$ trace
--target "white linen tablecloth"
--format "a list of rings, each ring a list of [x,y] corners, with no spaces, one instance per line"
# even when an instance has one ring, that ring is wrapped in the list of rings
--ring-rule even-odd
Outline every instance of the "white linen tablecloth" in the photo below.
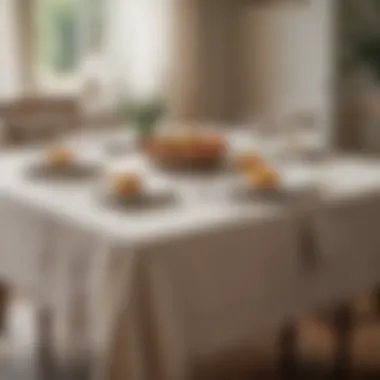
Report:
[[[256,332],[291,317],[351,296],[376,284],[380,278],[379,240],[375,225],[379,216],[380,199],[376,194],[380,187],[380,170],[376,162],[356,159],[337,159],[316,173],[321,184],[318,198],[306,203],[243,201],[232,196],[226,178],[206,184],[164,178],[147,165],[140,157],[126,157],[118,162],[111,158],[101,157],[109,168],[138,165],[158,181],[168,181],[180,194],[178,203],[164,210],[146,210],[139,213],[107,207],[98,191],[99,184],[93,181],[59,185],[46,182],[37,182],[25,177],[25,167],[39,155],[37,151],[7,153],[0,157],[2,180],[0,187],[0,275],[19,286],[28,287],[40,296],[41,286],[41,264],[49,268],[45,296],[60,318],[66,315],[71,332],[63,331],[66,337],[76,336],[83,344],[91,347],[97,357],[97,375],[106,380],[186,379],[189,369],[198,356],[237,345],[248,339],[254,339]],[[315,250],[312,269],[307,264],[304,254],[309,248]],[[309,171],[301,167],[289,167],[289,173],[295,176]],[[94,158],[98,151],[89,147],[88,154]],[[310,238],[307,245],[303,244],[305,233]]]
[[[299,287],[297,248],[297,227],[290,218],[279,217],[272,220],[253,219],[242,225],[205,234],[199,234],[189,239],[176,239],[141,250],[135,257],[135,273],[128,311],[119,313],[109,352],[107,378],[177,379],[185,378],[193,360],[199,355],[207,355],[223,347],[233,347],[246,340],[249,333],[254,333],[258,326],[270,326],[293,313]],[[135,347],[141,346],[137,357],[125,353],[136,352]]]

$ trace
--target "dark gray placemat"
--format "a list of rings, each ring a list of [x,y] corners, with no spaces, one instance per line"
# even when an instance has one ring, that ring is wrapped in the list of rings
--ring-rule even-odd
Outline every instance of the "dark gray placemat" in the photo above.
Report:
[[[34,163],[29,166],[25,169],[26,176],[32,180],[43,181],[80,181],[92,179],[100,176],[103,172],[102,166],[90,163],[76,163],[75,165],[71,165],[59,167],[51,167],[44,165],[40,163]]]

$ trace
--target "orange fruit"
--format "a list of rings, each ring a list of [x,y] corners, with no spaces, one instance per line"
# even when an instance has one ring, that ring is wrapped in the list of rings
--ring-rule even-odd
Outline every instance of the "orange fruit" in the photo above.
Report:
[[[264,166],[258,169],[252,170],[246,172],[246,176],[248,180],[254,187],[262,189],[273,189],[279,187],[279,178],[277,173],[272,169],[268,167]]]
[[[139,194],[141,191],[141,180],[138,174],[134,173],[123,173],[115,175],[113,181],[115,190],[117,194],[122,195],[126,195],[131,196]]]
[[[53,166],[62,166],[71,164],[74,160],[75,159],[74,154],[70,149],[66,148],[51,148],[46,154],[46,161],[48,165]]]
[[[258,155],[254,153],[245,153],[237,157],[236,161],[236,165],[239,170],[244,171],[250,171],[254,169],[258,169],[260,167],[264,165],[262,158]]]

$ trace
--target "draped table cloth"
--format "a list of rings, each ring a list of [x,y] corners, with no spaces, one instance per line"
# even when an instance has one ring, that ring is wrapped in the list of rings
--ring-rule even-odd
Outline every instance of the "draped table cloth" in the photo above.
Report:
[[[0,167],[2,178],[0,193],[0,275],[9,282],[28,289],[53,309],[57,318],[65,321],[61,333],[66,339],[64,345],[70,353],[90,349],[95,358],[94,377],[107,380],[186,379],[198,358],[254,340],[260,329],[273,326],[295,316],[347,299],[376,285],[380,279],[380,234],[376,231],[380,221],[380,167],[376,160],[350,157],[339,157],[317,169],[305,168],[301,165],[289,165],[286,170],[294,178],[306,172],[318,179],[318,192],[287,199],[243,199],[234,196],[228,178],[198,181],[168,176],[164,178],[178,194],[177,202],[163,209],[135,211],[110,207],[102,197],[98,180],[58,184],[46,181],[34,181],[25,175],[25,169],[42,151],[32,150],[4,153],[0,156]],[[108,168],[137,167],[146,172],[156,181],[163,181],[163,175],[138,155],[127,155],[118,159],[102,153],[99,142],[81,145],[80,150],[92,157],[100,157]]]

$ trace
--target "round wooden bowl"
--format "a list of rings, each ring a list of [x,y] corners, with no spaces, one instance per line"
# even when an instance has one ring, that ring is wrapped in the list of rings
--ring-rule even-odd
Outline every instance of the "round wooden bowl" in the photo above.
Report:
[[[155,165],[164,169],[173,169],[179,171],[183,170],[188,171],[208,171],[222,168],[225,162],[226,152],[226,148],[223,141],[218,141],[215,143],[209,143],[206,141],[199,141],[195,143],[187,142],[174,143],[166,141],[156,141],[151,144],[148,150],[148,154]]]

